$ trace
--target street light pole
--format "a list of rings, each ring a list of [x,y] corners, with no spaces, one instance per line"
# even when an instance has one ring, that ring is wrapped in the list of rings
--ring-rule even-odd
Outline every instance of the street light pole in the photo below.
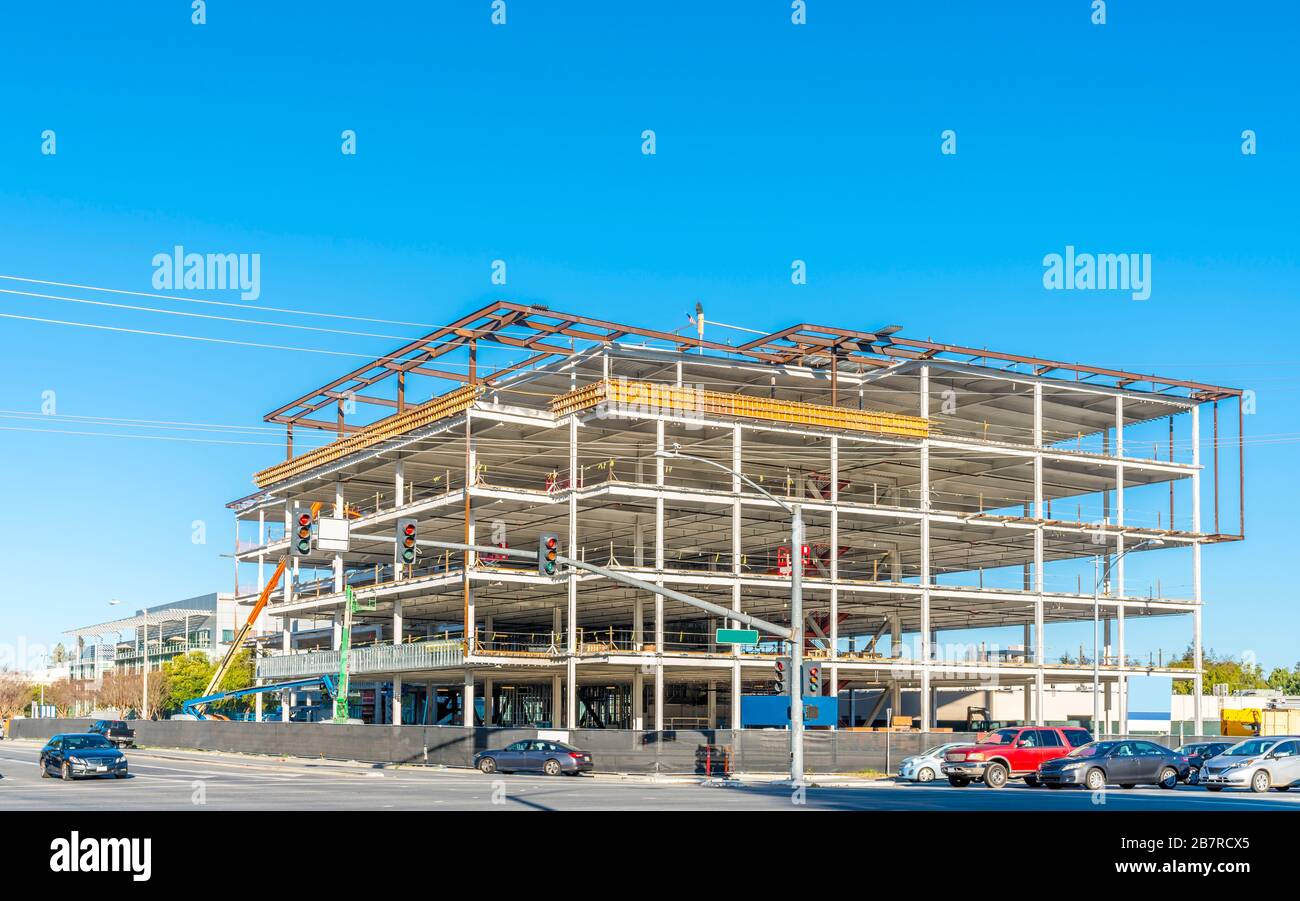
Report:
[[[1094,737],[1099,739],[1101,735],[1098,726],[1101,716],[1099,645],[1099,591],[1102,578],[1101,571],[1100,555],[1094,555],[1094,572],[1095,578],[1094,587],[1093,622],[1094,642],[1093,665],[1093,716],[1092,721]]]
[[[678,444],[674,443],[672,451],[656,451],[656,456],[684,459],[712,466],[742,481],[791,515],[791,637],[790,710],[791,729],[790,778],[793,785],[801,785],[804,777],[803,750],[802,666],[803,656],[802,567],[803,525],[800,504],[787,504],[740,472],[710,459],[681,453]]]
[[[144,635],[142,665],[142,685],[141,708],[140,716],[142,720],[148,720],[148,675],[149,671],[148,650],[148,636],[147,617],[142,626]]]
[[[1111,570],[1127,553],[1147,547],[1158,546],[1164,543],[1162,539],[1155,538],[1142,541],[1118,554],[1103,570],[1100,555],[1094,555],[1095,571],[1093,616],[1094,637],[1093,670],[1093,716],[1092,721],[1095,737],[1100,737],[1097,727],[1102,715],[1100,689],[1100,640],[1099,595],[1101,583],[1109,574]]]

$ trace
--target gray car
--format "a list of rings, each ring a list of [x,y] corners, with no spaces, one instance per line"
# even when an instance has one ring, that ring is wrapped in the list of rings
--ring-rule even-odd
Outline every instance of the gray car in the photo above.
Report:
[[[1300,736],[1273,736],[1247,739],[1206,762],[1200,773],[1199,783],[1212,792],[1221,791],[1224,787],[1248,788],[1257,793],[1267,792],[1271,787],[1283,792],[1300,785]]]
[[[578,775],[592,770],[593,764],[591,755],[562,742],[551,740],[532,739],[518,741],[498,750],[485,750],[474,754],[474,766],[485,774],[499,772],[541,772],[551,776],[566,775]]]

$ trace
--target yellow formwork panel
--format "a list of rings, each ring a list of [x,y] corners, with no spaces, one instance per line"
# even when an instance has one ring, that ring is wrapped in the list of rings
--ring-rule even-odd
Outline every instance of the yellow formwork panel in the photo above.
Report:
[[[551,408],[556,415],[592,408],[602,403],[612,403],[629,410],[668,411],[754,419],[812,427],[860,431],[916,438],[929,437],[931,424],[926,418],[876,411],[861,411],[801,402],[772,399],[698,389],[687,386],[665,385],[639,381],[607,380],[586,385],[552,399]]]
[[[384,441],[430,424],[440,419],[459,414],[471,406],[483,389],[475,386],[464,386],[379,421],[353,434],[258,472],[253,478],[257,487],[263,487],[341,458],[351,453],[368,448]]]

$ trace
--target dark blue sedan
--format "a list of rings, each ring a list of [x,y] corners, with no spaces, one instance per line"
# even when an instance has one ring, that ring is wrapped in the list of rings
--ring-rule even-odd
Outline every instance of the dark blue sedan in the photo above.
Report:
[[[591,771],[593,764],[591,755],[562,742],[536,739],[518,741],[498,750],[484,750],[474,755],[474,766],[487,775],[498,772],[539,771],[551,776],[566,775],[576,775]]]
[[[117,778],[127,778],[128,766],[126,756],[102,735],[87,733],[75,734],[61,734],[53,736],[40,751],[40,767],[42,777],[58,776],[64,780],[87,777],[112,775]]]

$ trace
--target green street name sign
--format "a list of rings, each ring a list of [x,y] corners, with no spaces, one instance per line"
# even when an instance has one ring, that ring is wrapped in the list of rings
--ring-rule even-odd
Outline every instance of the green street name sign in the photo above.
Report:
[[[757,630],[734,629],[717,629],[715,637],[716,644],[733,644],[752,645],[758,642],[759,634]]]

